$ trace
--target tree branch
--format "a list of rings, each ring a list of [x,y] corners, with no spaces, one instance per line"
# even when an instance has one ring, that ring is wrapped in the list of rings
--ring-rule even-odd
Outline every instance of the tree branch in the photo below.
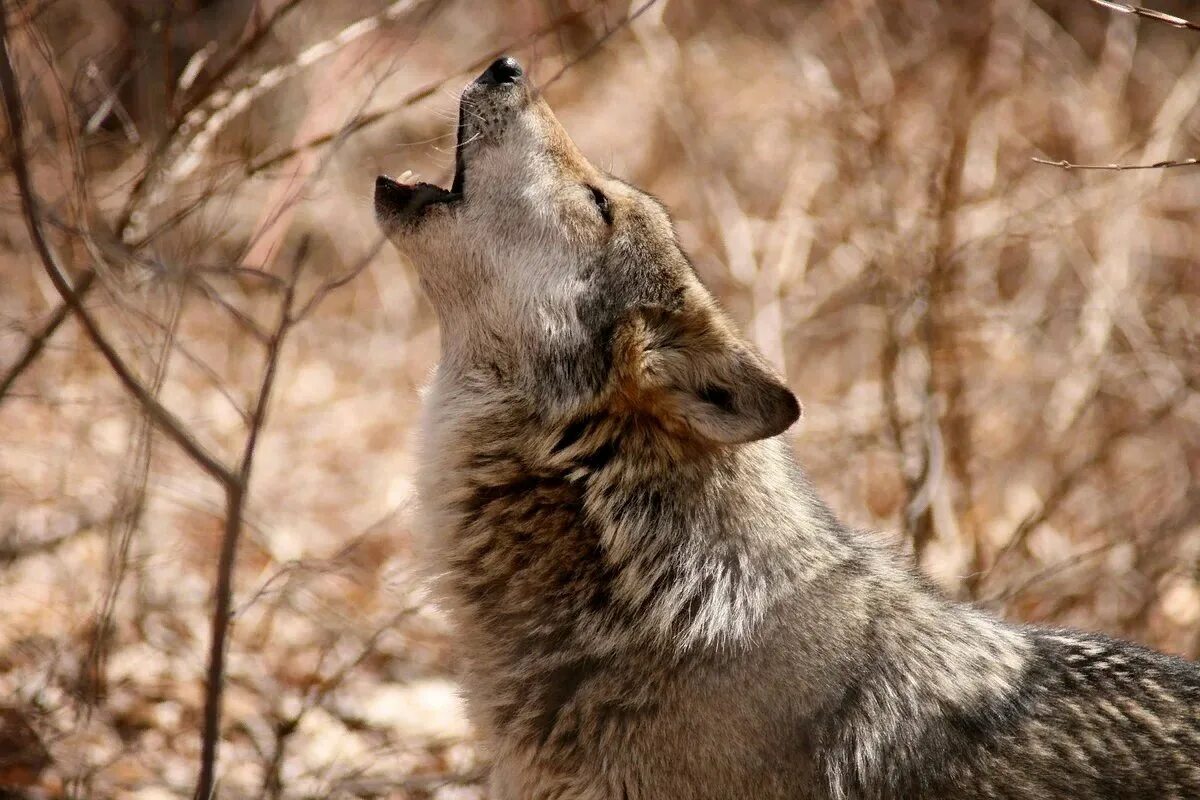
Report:
[[[1057,167],[1067,170],[1090,170],[1121,171],[1177,168],[1200,165],[1200,158],[1190,158],[1179,160],[1162,161],[1150,164],[1078,164],[1063,160],[1052,160],[1039,157],[1031,157],[1033,162],[1040,164]]]
[[[1159,161],[1154,163],[1125,165],[1113,163],[1107,164],[1076,164],[1064,159],[1052,160],[1033,156],[1032,161],[1039,164],[1058,167],[1067,170],[1085,170],[1118,171],[1167,169],[1200,165],[1200,158],[1190,158]],[[1113,12],[1145,18],[1177,28],[1200,31],[1200,24],[1191,22],[1183,18],[1117,0],[1089,0],[1094,4]]]
[[[71,283],[47,239],[42,226],[24,147],[24,115],[9,48],[7,15],[0,10],[0,86],[9,123],[11,145],[10,162],[17,184],[25,220],[34,246],[49,278],[67,306],[80,322],[88,336],[110,366],[128,392],[132,394],[153,422],[208,474],[226,486],[235,482],[236,477],[229,468],[195,439],[177,417],[154,398],[104,336],[95,320],[83,304],[78,290]]]
[[[437,79],[414,90],[387,108],[359,114],[338,128],[316,136],[306,141],[282,150],[260,156],[257,160],[248,162],[244,168],[243,177],[252,177],[279,165],[301,154],[363,130],[438,93],[452,77],[478,71],[500,56],[523,48],[584,15],[585,11],[576,10],[561,14],[523,38],[509,42],[481,56],[453,72],[450,77]],[[560,71],[552,80],[562,75]]]
[[[557,81],[567,72],[581,62],[589,58],[597,51],[614,35],[648,11],[656,4],[659,0],[647,0],[644,3],[629,13],[573,59],[562,66],[559,71],[541,85],[540,89],[544,90]]]
[[[1094,4],[1118,13],[1137,16],[1165,24],[1176,28],[1200,31],[1200,24],[1194,23],[1182,18],[1162,12],[1115,0],[1089,0]]]
[[[29,339],[24,350],[8,371],[0,380],[0,401],[2,401],[16,381],[41,353],[50,338],[54,334],[70,313],[70,306],[64,301],[54,310],[39,329]],[[75,292],[81,298],[89,291],[95,277],[94,271],[89,270],[81,274],[75,285]]]
[[[245,504],[258,440],[265,424],[284,338],[297,320],[293,313],[297,280],[309,248],[306,238],[298,250],[284,294],[277,325],[268,341],[264,367],[256,403],[251,415],[249,428],[235,479],[226,486],[226,517],[219,558],[215,591],[209,663],[206,682],[200,771],[194,796],[195,800],[210,800],[215,786],[215,771],[219,741],[227,643],[232,617],[232,601],[233,578]]]

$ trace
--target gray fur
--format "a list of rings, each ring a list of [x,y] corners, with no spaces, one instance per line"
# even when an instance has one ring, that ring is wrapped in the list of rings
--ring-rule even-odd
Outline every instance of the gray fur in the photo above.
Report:
[[[492,796],[497,800],[697,800],[999,798],[1200,798],[1200,670],[1193,664],[1100,636],[1013,626],[944,598],[913,570],[900,550],[843,526],[817,497],[777,434],[800,413],[792,394],[725,320],[690,268],[657,201],[595,169],[580,156],[537,94],[521,80],[512,85],[473,84],[464,94],[458,179],[464,193],[427,204],[403,186],[377,197],[377,216],[395,244],[414,261],[442,322],[444,358],[425,399],[420,494],[440,596],[455,620],[465,668],[463,686],[473,719],[493,752]],[[589,186],[607,195],[612,222],[603,219]]]

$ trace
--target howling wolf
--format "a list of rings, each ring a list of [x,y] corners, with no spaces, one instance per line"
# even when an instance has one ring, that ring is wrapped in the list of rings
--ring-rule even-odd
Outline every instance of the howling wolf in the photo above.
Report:
[[[1200,798],[1200,670],[1193,664],[1098,635],[1011,625],[939,595],[898,550],[843,526],[817,497],[779,437],[802,413],[794,394],[721,312],[682,252],[666,210],[654,198],[594,167],[583,157],[513,59],[503,57],[466,88],[461,98],[455,175],[450,188],[377,179],[374,213],[389,238],[415,265],[440,322],[443,357],[424,401],[419,492],[423,526],[431,535],[439,593],[459,632],[467,706],[494,759],[490,789],[495,800],[855,800]]]

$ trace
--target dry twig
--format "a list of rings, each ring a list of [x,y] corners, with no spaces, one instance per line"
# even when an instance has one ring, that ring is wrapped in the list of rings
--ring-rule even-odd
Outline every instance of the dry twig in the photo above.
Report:
[[[1068,170],[1089,170],[1118,171],[1168,169],[1200,165],[1200,158],[1189,158],[1173,160],[1164,160],[1146,164],[1076,164],[1064,159],[1054,160],[1033,156],[1032,161],[1040,164],[1057,167]],[[1089,0],[1094,4],[1117,13],[1132,15],[1162,23],[1176,28],[1200,31],[1200,25],[1177,16],[1116,0]]]
[[[1200,31],[1200,25],[1177,16],[1116,0],[1089,0],[1094,4],[1115,12],[1125,14],[1137,16],[1157,22],[1163,23],[1176,28]]]
[[[541,88],[545,89],[557,81],[568,71],[584,60],[590,57],[597,51],[615,34],[629,25],[656,4],[659,0],[648,0],[626,15],[582,52],[573,59],[565,64],[550,78],[542,84]]]
[[[1094,170],[1117,171],[1163,169],[1167,169],[1200,165],[1200,158],[1191,158],[1156,162],[1151,164],[1133,164],[1129,165],[1113,163],[1109,164],[1078,164],[1065,160],[1052,160],[1033,156],[1032,161],[1039,164],[1058,167],[1067,170]]]
[[[234,482],[226,485],[226,518],[221,544],[214,597],[209,663],[206,682],[200,771],[194,796],[195,800],[207,800],[214,795],[217,751],[220,739],[221,707],[224,685],[225,659],[233,606],[233,575],[245,506],[258,440],[264,427],[277,373],[281,350],[286,336],[297,321],[294,311],[295,292],[299,274],[308,253],[308,243],[305,239],[297,251],[281,305],[278,322],[268,342],[260,385]]]
[[[59,304],[30,338],[21,354],[0,380],[0,402],[6,396],[19,377],[34,363],[45,347],[49,340],[69,315],[70,309],[67,302]],[[80,275],[75,284],[75,293],[82,298],[91,288],[95,275],[94,271],[88,270]]]

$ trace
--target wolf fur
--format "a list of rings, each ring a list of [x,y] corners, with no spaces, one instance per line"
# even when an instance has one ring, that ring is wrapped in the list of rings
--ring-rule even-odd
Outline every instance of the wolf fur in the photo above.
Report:
[[[505,61],[467,88],[461,101],[457,173],[451,190],[379,179],[376,215],[392,241],[412,260],[441,323],[443,357],[424,400],[419,495],[442,600],[456,624],[465,672],[461,680],[472,718],[491,750],[494,800],[774,800],[1200,798],[1200,670],[1193,664],[1099,635],[1010,625],[938,594],[897,548],[842,525],[816,495],[779,436],[801,413],[792,393],[724,317],[691,268],[658,201],[587,163],[515,64]]]

